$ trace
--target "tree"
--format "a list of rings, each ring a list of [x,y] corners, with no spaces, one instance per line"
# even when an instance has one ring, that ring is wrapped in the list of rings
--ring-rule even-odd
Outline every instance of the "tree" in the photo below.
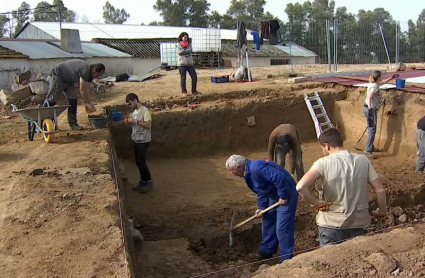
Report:
[[[209,23],[208,18],[208,14],[207,14],[210,9],[210,3],[206,0],[196,0],[198,1],[193,1],[188,11],[189,11],[189,26],[196,27],[208,27]]]
[[[14,38],[19,33],[25,24],[30,18],[29,16],[31,12],[29,3],[23,2],[22,2],[18,9],[13,11],[12,14],[13,18],[15,19],[17,23],[16,24],[14,34]]]
[[[298,3],[292,4],[293,3],[288,3],[285,9],[285,13],[287,14],[288,18],[288,22],[286,26],[290,33],[292,41],[298,44],[305,45],[305,35],[307,30],[309,13],[310,13],[311,6],[309,2],[306,2],[302,4]]]
[[[230,6],[227,11],[227,15],[229,16],[228,21],[231,21],[227,25],[231,26],[232,29],[236,28],[237,21],[244,21],[246,28],[251,29],[259,29],[259,23],[262,17],[264,17],[264,6],[266,2],[265,0],[232,0]]]
[[[209,16],[208,14],[208,17],[209,27],[216,28],[221,28],[221,25],[223,21],[223,16],[215,10],[214,11],[213,10]]]
[[[152,22],[151,22],[147,25],[156,26],[162,25],[162,22],[154,21]]]
[[[6,24],[10,21],[9,20],[5,15],[0,15],[0,38],[2,38],[6,36],[7,32]]]
[[[161,17],[162,15],[164,25],[173,26],[187,26],[187,21],[189,17],[187,11],[189,7],[188,5],[191,0],[157,0],[155,5],[153,7],[156,11],[160,12]]]
[[[207,27],[209,22],[208,21],[209,18],[207,12],[209,11],[210,3],[206,0],[157,0],[155,5],[152,7],[159,12],[163,19],[163,25],[174,26],[187,26],[187,25],[199,27]]]
[[[81,18],[81,21],[84,23],[88,23],[90,21],[88,15],[87,14],[83,14]]]
[[[75,22],[75,16],[76,18],[75,12],[66,8],[61,0],[54,0],[52,6],[47,2],[43,1],[38,3],[34,11],[34,21],[58,22],[60,21],[65,22]]]
[[[129,12],[128,14],[124,9],[116,9],[107,1],[105,5],[104,7],[103,5],[103,17],[105,21],[105,23],[112,24],[121,24],[125,22],[130,16]]]

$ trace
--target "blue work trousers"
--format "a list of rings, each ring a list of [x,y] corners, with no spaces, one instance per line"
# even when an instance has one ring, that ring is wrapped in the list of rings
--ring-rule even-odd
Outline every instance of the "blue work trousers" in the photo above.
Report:
[[[262,257],[268,257],[274,255],[277,251],[280,243],[280,258],[281,262],[285,260],[293,257],[293,252],[295,240],[295,215],[298,199],[298,194],[294,193],[285,206],[281,206],[264,214],[262,218],[262,237],[263,241],[261,243],[259,252]],[[269,206],[275,204],[280,198],[269,198]]]
[[[372,153],[374,149],[374,141],[377,129],[377,110],[375,109],[369,109],[368,107],[364,107],[364,113],[366,117],[368,128],[368,136],[365,151],[368,152]]]

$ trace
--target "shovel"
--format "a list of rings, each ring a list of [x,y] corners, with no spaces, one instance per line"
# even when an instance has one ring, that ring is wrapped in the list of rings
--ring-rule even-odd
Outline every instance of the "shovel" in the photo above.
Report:
[[[233,230],[242,226],[260,217],[267,212],[279,206],[279,203],[277,203],[263,210],[257,215],[255,215],[247,219],[242,222],[238,223],[237,225],[233,226],[234,222],[236,219],[236,212],[235,210],[231,220],[231,223],[229,231],[229,246],[231,247],[233,243],[233,239],[232,234]]]

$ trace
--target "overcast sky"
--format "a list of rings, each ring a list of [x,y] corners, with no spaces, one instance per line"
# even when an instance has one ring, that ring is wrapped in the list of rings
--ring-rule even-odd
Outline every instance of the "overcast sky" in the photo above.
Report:
[[[379,7],[383,7],[390,12],[395,20],[400,20],[403,26],[410,19],[416,20],[422,9],[425,9],[425,1],[421,0],[405,0],[401,2],[397,1],[381,0],[336,0],[336,7],[346,6],[349,12],[357,13],[359,9],[372,10]],[[152,7],[157,0],[108,0],[116,8],[123,8],[131,15],[126,24],[141,24],[142,22],[146,24],[153,21],[160,21],[161,17]],[[98,0],[94,1],[80,0],[63,0],[66,7],[72,10],[76,11],[77,15],[81,17],[85,14],[91,22],[103,22],[102,15],[104,2]],[[286,15],[284,11],[287,3],[303,2],[304,1],[284,0],[266,0],[265,10],[270,12],[283,20],[286,20]],[[211,10],[216,10],[221,13],[225,13],[229,5],[230,0],[208,0],[211,4]],[[1,5],[0,12],[7,12],[17,8],[23,0],[4,0]],[[31,6],[31,8],[35,8],[39,0],[26,0]],[[47,2],[53,2],[53,0],[47,0]],[[79,22],[82,18],[77,18]]]

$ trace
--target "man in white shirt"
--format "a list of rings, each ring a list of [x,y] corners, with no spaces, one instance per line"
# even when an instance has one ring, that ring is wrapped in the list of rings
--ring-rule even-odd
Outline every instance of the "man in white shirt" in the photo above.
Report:
[[[376,217],[385,217],[386,205],[386,195],[384,186],[367,157],[363,155],[351,153],[344,149],[342,136],[338,130],[333,127],[324,131],[318,139],[325,157],[316,161],[311,168],[303,177],[297,185],[297,191],[306,201],[319,210],[316,219],[317,224],[319,227],[319,237],[320,245],[335,244],[359,235],[363,235],[370,224],[368,190],[368,184],[372,186],[373,191],[377,194],[378,210],[374,212]],[[316,199],[309,190],[309,186],[313,184],[319,178],[321,178],[321,183],[316,183],[315,187],[319,194],[319,199]],[[326,209],[322,209],[325,203]]]
[[[150,172],[146,162],[147,151],[151,138],[152,118],[149,109],[144,106],[140,103],[137,94],[131,93],[126,96],[126,102],[128,106],[134,110],[133,114],[125,119],[126,123],[132,126],[132,133],[131,137],[134,144],[134,153],[136,162],[140,175],[140,181],[137,185],[133,187],[133,190],[145,193],[154,188],[153,185]]]
[[[381,73],[380,71],[375,71],[369,80],[370,83],[368,87],[367,92],[366,99],[364,105],[364,113],[366,117],[368,128],[368,137],[365,149],[365,155],[369,157],[373,157],[373,152],[378,152],[379,150],[374,147],[374,142],[377,126],[377,112],[380,107],[381,99],[379,86],[387,83],[394,78],[399,76],[396,74],[389,78],[382,80]]]

